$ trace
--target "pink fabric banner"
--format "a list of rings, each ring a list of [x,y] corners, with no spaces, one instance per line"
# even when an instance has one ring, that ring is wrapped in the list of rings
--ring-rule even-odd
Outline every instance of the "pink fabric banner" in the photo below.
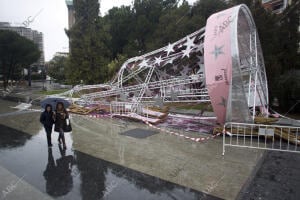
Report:
[[[232,26],[235,19],[233,15],[235,8],[231,8],[215,14],[214,14],[208,18],[206,28],[204,44],[204,60],[206,79],[206,84],[211,101],[213,109],[217,117],[217,123],[224,124],[226,120],[226,114],[227,106],[231,84],[232,70],[231,33]]]

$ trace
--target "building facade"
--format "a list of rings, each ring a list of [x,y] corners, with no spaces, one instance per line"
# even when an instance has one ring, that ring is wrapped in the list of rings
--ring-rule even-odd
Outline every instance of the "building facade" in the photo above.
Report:
[[[68,57],[69,53],[67,52],[56,52],[53,57]]]
[[[36,63],[33,64],[33,66],[36,66],[40,68],[44,67],[45,62],[44,53],[44,46],[43,37],[43,33],[37,31],[32,29],[20,26],[11,26],[10,23],[6,22],[0,22],[0,29],[3,30],[8,30],[13,31],[26,38],[33,41],[38,47],[41,53],[41,55],[39,59]]]
[[[262,0],[262,4],[266,9],[270,10],[274,13],[278,14],[283,12],[286,8],[287,6],[291,4],[292,0]]]
[[[70,29],[75,23],[75,11],[73,3],[73,0],[67,0],[65,1],[68,9],[68,29]]]

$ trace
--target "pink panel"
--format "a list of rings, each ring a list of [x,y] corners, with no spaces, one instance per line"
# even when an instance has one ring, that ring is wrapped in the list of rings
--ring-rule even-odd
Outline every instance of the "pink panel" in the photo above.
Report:
[[[235,8],[231,8],[215,14],[209,17],[207,21],[204,44],[204,60],[206,79],[206,84],[213,108],[214,111],[220,124],[224,123],[226,119],[226,112],[227,104],[231,82],[232,70],[232,64],[231,41],[231,26],[234,19],[233,15]]]

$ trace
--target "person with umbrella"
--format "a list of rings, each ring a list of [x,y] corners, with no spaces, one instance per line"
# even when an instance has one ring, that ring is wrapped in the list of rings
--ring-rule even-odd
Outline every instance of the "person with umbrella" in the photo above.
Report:
[[[54,122],[53,116],[54,114],[52,110],[52,106],[50,104],[46,104],[44,112],[43,111],[40,117],[40,121],[43,125],[46,132],[47,138],[48,147],[52,147],[51,137],[52,129]]]
[[[66,145],[65,141],[64,132],[67,132],[72,131],[67,128],[71,126],[67,122],[69,119],[69,115],[64,106],[63,102],[58,102],[56,105],[56,109],[53,116],[54,121],[55,125],[54,131],[59,133],[58,140],[59,144],[63,144],[64,149],[66,149]]]

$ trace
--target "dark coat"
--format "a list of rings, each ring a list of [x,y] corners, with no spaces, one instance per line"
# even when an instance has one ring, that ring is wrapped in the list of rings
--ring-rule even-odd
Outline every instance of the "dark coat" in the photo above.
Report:
[[[49,112],[45,111],[41,113],[40,117],[40,121],[44,126],[45,127],[51,127],[51,129],[54,123],[53,116],[53,112],[51,111]]]
[[[54,116],[55,122],[55,126],[54,131],[56,132],[60,132],[61,127],[64,131],[65,132],[67,132],[66,127],[67,127],[66,120],[67,119],[69,118],[68,112],[65,110],[62,112],[65,113],[65,117],[56,111],[55,113],[57,113]]]

